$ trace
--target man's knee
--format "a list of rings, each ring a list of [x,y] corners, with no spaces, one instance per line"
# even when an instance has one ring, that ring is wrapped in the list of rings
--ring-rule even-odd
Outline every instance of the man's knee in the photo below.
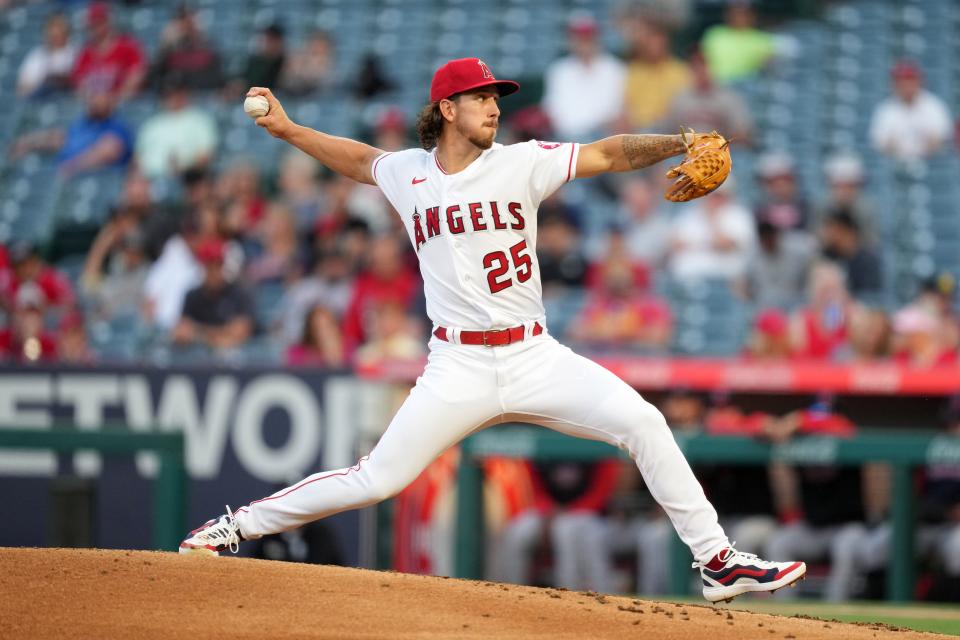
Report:
[[[654,406],[635,393],[633,399],[625,410],[629,420],[629,445],[632,451],[638,451],[642,449],[642,443],[649,443],[651,439],[668,438],[673,442],[673,436],[663,414]]]
[[[375,468],[369,468],[365,470],[366,474],[366,483],[368,498],[375,502],[382,502],[395,496],[405,487],[404,483],[398,482],[396,477],[380,472]]]

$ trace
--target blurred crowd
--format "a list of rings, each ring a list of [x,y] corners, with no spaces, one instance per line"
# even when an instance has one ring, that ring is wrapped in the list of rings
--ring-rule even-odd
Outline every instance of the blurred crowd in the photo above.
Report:
[[[414,255],[388,204],[376,190],[324,172],[312,160],[292,150],[272,176],[251,157],[216,162],[220,132],[212,116],[191,104],[198,90],[236,101],[248,86],[271,86],[281,94],[310,95],[345,88],[334,72],[335,43],[327,34],[316,32],[294,50],[286,45],[282,24],[265,27],[239,75],[229,73],[187,4],[163,28],[156,53],[148,60],[143,45],[117,28],[108,4],[93,1],[86,9],[85,33],[76,38],[64,14],[50,15],[42,41],[21,63],[18,95],[35,100],[70,91],[87,105],[83,116],[61,128],[29,132],[13,142],[11,154],[52,153],[62,178],[120,167],[127,175],[111,216],[92,243],[79,278],[72,282],[43,260],[38,248],[15,240],[0,250],[0,282],[7,325],[0,336],[0,353],[11,359],[93,360],[98,356],[83,345],[85,324],[128,318],[146,342],[228,358],[258,335],[282,346],[289,364],[338,367],[354,362],[422,357],[425,326]],[[739,200],[734,182],[677,214],[658,197],[665,185],[657,172],[629,175],[606,186],[621,208],[603,233],[584,237],[588,213],[558,194],[541,207],[539,255],[546,299],[571,290],[585,291],[585,301],[566,327],[569,339],[591,348],[668,353],[674,328],[670,305],[652,286],[657,277],[727,286],[759,309],[744,355],[754,358],[898,359],[923,366],[955,361],[959,343],[952,276],[932,276],[913,303],[891,314],[872,304],[883,290],[881,255],[872,203],[864,193],[865,171],[857,156],[838,152],[823,168],[830,198],[813,204],[804,197],[791,156],[777,151],[762,155],[756,166],[762,197],[752,204]],[[569,23],[569,53],[545,69],[543,101],[507,121],[505,142],[530,136],[582,141],[616,132],[674,130],[681,125],[722,131],[738,145],[752,144],[751,116],[736,84],[790,53],[790,45],[759,29],[750,4],[734,2],[686,57],[673,55],[669,14],[626,10],[619,21],[626,49],[622,58],[602,49],[598,23],[590,14],[573,14]],[[948,143],[953,126],[943,101],[922,88],[922,70],[906,60],[892,68],[892,96],[877,107],[870,136],[878,152],[904,157],[922,156]],[[401,110],[384,109],[370,134],[370,142],[386,150],[409,145],[409,123]],[[157,112],[134,131],[115,113],[119,103],[145,91],[157,94]],[[373,57],[357,72],[353,94],[368,97],[389,87]],[[263,297],[271,308],[264,315],[256,304]]]
[[[280,24],[266,26],[238,72],[228,69],[189,5],[182,6],[162,31],[154,54],[118,27],[109,4],[92,1],[86,8],[83,32],[75,35],[65,14],[51,14],[41,41],[22,62],[17,89],[20,99],[38,101],[70,93],[86,107],[80,118],[59,128],[27,132],[12,142],[11,155],[45,154],[64,180],[101,171],[122,171],[126,177],[107,221],[93,240],[81,270],[68,276],[44,260],[43,248],[15,239],[0,248],[1,355],[10,360],[96,361],[100,355],[84,338],[103,326],[135,333],[137,349],[241,361],[249,344],[266,344],[274,362],[325,367],[423,357],[427,330],[414,254],[390,206],[376,189],[327,173],[311,159],[291,149],[277,167],[263,167],[255,157],[224,157],[217,152],[224,134],[213,117],[193,102],[198,94],[232,103],[250,86],[272,86],[280,95],[315,96],[337,91],[362,102],[390,91],[390,81],[375,57],[366,58],[348,81],[335,73],[335,39],[319,31],[291,47]],[[575,293],[581,303],[553,330],[586,349],[669,354],[674,340],[675,312],[662,284],[706,283],[727,288],[756,310],[751,333],[742,346],[743,357],[866,360],[891,357],[920,367],[955,362],[960,336],[955,308],[955,280],[948,271],[931,274],[911,304],[896,310],[885,304],[880,232],[861,157],[839,150],[823,166],[824,201],[808,201],[789,153],[756,150],[757,201],[742,200],[733,178],[712,195],[683,208],[663,202],[664,179],[659,169],[590,182],[589,192],[613,203],[615,212],[599,225],[583,199],[558,192],[540,210],[538,254],[547,305]],[[598,21],[588,13],[572,13],[568,26],[569,53],[545,68],[543,101],[509,116],[500,142],[528,139],[588,140],[620,132],[718,129],[744,150],[754,145],[753,118],[737,85],[796,52],[794,42],[760,29],[750,3],[731,2],[721,23],[708,28],[693,48],[678,57],[671,42],[685,15],[650,2],[625,5],[617,20],[625,50],[605,51]],[[891,71],[891,96],[876,107],[870,137],[878,153],[913,159],[951,145],[952,120],[944,101],[923,88],[923,72],[914,62],[900,61]],[[367,140],[384,150],[413,145],[408,117],[400,109],[384,107],[370,123]],[[134,130],[117,113],[124,100],[156,95],[156,111]]]

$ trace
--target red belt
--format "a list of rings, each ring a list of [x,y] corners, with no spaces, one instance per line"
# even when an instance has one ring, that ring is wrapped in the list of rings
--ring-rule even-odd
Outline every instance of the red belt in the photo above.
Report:
[[[461,331],[459,335],[461,344],[472,345],[479,345],[491,347],[496,346],[502,346],[523,341],[525,336],[525,326],[518,326],[505,329],[482,331]],[[433,333],[440,340],[448,341],[448,329],[444,327],[438,327]],[[532,336],[543,334],[543,328],[539,323],[535,323],[532,330]]]

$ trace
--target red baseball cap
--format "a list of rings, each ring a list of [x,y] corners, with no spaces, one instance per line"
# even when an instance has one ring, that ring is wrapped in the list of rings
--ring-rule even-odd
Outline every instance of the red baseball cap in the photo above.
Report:
[[[922,76],[922,72],[919,66],[911,60],[900,60],[891,68],[891,76],[896,79],[905,78],[918,78]]]
[[[440,67],[435,73],[431,84],[430,99],[432,103],[447,98],[455,94],[487,86],[495,86],[502,97],[520,90],[519,83],[508,80],[497,80],[487,65],[478,58],[462,58],[449,61]]]
[[[87,13],[87,21],[90,25],[103,23],[110,19],[110,8],[105,2],[99,1],[95,1],[88,6]]]
[[[590,14],[578,13],[570,18],[568,22],[568,30],[570,34],[583,37],[592,37],[598,35],[599,27],[594,17]]]
[[[781,337],[787,334],[789,321],[787,315],[783,312],[777,309],[766,309],[757,316],[755,325],[758,331],[763,334],[773,337]]]
[[[221,263],[224,261],[226,249],[224,242],[218,238],[210,238],[201,242],[195,251],[196,258],[201,264],[206,265],[216,263]]]

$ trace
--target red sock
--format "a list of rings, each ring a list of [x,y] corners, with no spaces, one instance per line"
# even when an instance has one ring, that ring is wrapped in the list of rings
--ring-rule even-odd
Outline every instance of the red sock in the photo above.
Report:
[[[707,568],[713,571],[717,571],[721,569],[725,566],[727,560],[729,559],[730,549],[726,548],[714,556],[706,565]]]

